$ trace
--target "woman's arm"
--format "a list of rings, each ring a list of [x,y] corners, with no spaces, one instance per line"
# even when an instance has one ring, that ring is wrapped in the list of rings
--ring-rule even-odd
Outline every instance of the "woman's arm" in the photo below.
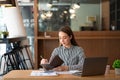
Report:
[[[83,66],[85,55],[81,53],[81,55],[79,55],[78,59],[79,57],[78,62],[79,63],[75,65],[71,65],[67,66],[66,65],[57,67],[52,70],[58,71],[62,71],[75,70],[82,70],[83,68]]]

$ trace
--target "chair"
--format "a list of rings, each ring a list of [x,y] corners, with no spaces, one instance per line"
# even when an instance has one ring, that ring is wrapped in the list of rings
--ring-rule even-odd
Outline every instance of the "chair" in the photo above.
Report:
[[[28,65],[26,61],[30,61],[29,62],[32,68],[30,69],[34,69],[32,61],[31,61],[29,53],[27,48],[31,46],[29,45],[23,45],[25,46],[18,47],[13,49],[13,50],[2,55],[0,64],[2,64],[0,65],[4,67],[0,67],[0,68],[4,68],[1,70],[3,70],[1,75],[3,75],[7,73],[12,70],[22,70],[20,69],[25,70],[29,69]],[[26,59],[24,54],[26,53],[27,58]]]

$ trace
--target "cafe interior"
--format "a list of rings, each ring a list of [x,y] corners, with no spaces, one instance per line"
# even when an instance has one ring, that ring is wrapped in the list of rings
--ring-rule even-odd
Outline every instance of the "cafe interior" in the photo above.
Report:
[[[68,25],[72,30],[75,36],[75,38],[77,42],[84,50],[86,57],[108,57],[108,61],[107,65],[110,65],[110,69],[114,70],[113,69],[112,65],[115,59],[120,59],[120,4],[119,6],[120,2],[119,0],[0,0],[0,52],[1,64],[0,62],[1,69],[0,69],[3,74],[4,75],[11,71],[12,70],[16,69],[33,70],[37,70],[41,68],[40,62],[41,60],[40,56],[42,56],[47,59],[49,60],[53,49],[59,46],[58,35],[58,31],[61,26]],[[9,57],[7,57],[20,53],[18,59],[19,57],[21,61],[22,59],[22,63],[18,62],[16,65],[12,63]],[[3,32],[7,33],[6,37]],[[14,61],[13,59],[14,57],[13,56],[12,61]],[[5,60],[2,59],[5,58]]]

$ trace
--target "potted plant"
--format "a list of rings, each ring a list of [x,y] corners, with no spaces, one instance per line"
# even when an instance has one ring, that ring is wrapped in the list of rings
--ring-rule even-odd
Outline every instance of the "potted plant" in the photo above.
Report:
[[[0,34],[2,34],[3,38],[8,38],[6,37],[10,34],[9,33],[8,31],[4,31]]]
[[[120,75],[120,59],[116,59],[113,63],[112,67],[115,69],[115,74]]]

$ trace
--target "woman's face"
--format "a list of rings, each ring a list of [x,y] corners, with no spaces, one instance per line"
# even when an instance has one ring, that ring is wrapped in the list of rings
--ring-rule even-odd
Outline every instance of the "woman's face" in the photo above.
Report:
[[[71,37],[69,36],[65,33],[61,31],[59,33],[59,38],[60,44],[61,44],[66,47],[70,47],[71,45],[71,41],[70,41],[72,37],[71,35]]]

